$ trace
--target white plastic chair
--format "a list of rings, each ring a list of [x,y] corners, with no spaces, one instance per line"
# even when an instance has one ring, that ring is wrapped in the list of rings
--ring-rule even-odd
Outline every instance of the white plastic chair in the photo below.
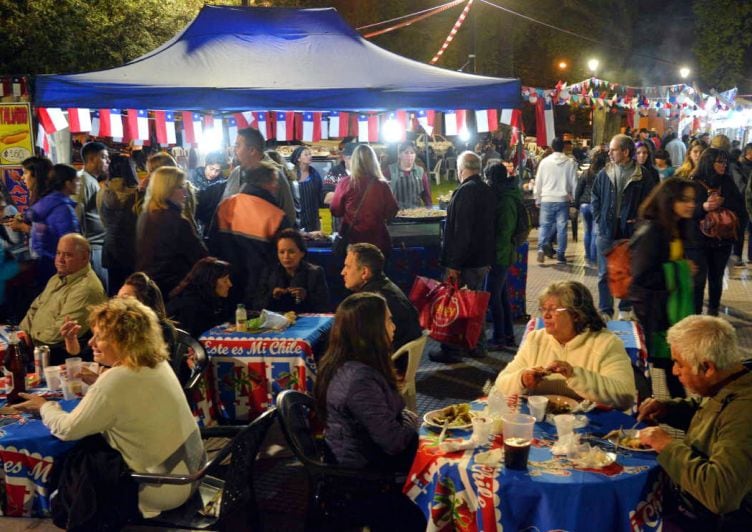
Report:
[[[423,331],[422,337],[407,343],[398,349],[392,356],[392,361],[395,361],[404,355],[408,355],[408,363],[404,378],[404,384],[401,386],[400,393],[405,401],[407,408],[415,412],[416,410],[416,389],[415,378],[420,361],[428,336],[427,331]]]
[[[442,160],[438,159],[433,170],[429,172],[429,179],[434,178],[438,186],[440,184],[441,172],[441,168]]]

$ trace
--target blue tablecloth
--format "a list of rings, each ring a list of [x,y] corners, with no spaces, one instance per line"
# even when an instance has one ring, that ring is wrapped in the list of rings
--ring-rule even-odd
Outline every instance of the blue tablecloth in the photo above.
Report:
[[[50,515],[49,490],[50,475],[54,461],[69,451],[77,442],[65,442],[54,437],[38,418],[33,418],[27,414],[15,416],[0,416],[0,460],[5,476],[3,487],[5,494],[5,503],[2,509],[3,515],[17,517],[27,516],[43,517]],[[72,411],[80,400],[63,401],[59,402],[64,410]]]
[[[281,332],[246,333],[228,332],[226,326],[214,327],[200,336],[199,340],[205,348],[210,360],[207,376],[206,396],[213,404],[217,415],[229,420],[245,420],[252,419],[272,405],[277,394],[282,390],[293,389],[312,392],[316,369],[316,359],[322,355],[326,347],[329,332],[333,324],[333,316],[329,314],[301,314],[293,326]]]
[[[405,486],[405,492],[425,513],[429,521],[428,530],[525,530],[612,531],[659,530],[662,524],[661,509],[665,478],[652,452],[626,452],[618,456],[617,465],[609,468],[608,473],[575,469],[568,461],[551,456],[550,447],[556,436],[555,428],[547,423],[536,423],[534,445],[531,449],[528,471],[505,470],[502,462],[495,466],[475,463],[475,455],[492,447],[487,446],[472,450],[444,453],[438,449],[438,431],[421,430],[419,450]],[[632,426],[634,419],[622,413],[597,411],[588,415],[590,425],[579,431],[602,435],[614,428]],[[469,431],[453,431],[450,437],[469,437]],[[491,446],[500,448],[504,443],[498,435]]]

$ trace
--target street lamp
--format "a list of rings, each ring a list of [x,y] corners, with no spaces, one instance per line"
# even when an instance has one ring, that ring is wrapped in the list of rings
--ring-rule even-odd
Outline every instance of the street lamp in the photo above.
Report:
[[[595,75],[600,63],[598,59],[593,58],[589,60],[588,60],[587,64],[588,68],[592,73],[594,75]]]
[[[684,66],[679,69],[679,72],[682,79],[686,79],[690,75],[691,71],[688,67]]]
[[[568,66],[567,62],[565,61],[560,61],[558,64],[558,68],[561,70],[565,70]]]

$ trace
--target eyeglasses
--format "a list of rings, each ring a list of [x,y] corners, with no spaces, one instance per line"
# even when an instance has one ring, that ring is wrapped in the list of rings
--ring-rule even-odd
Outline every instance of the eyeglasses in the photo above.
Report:
[[[559,308],[547,308],[539,307],[537,310],[540,315],[544,316],[547,314],[555,314],[560,312],[564,312],[568,310],[569,309],[561,307]]]

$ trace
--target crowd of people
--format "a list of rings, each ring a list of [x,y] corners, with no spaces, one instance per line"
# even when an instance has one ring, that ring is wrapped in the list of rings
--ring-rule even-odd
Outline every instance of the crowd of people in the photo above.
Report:
[[[392,247],[386,224],[402,208],[431,205],[430,184],[411,143],[399,145],[397,161],[382,172],[376,153],[369,145],[348,145],[343,151],[341,175],[322,177],[311,164],[311,151],[303,146],[293,152],[291,168],[266,149],[263,136],[252,127],[239,131],[234,151],[239,164],[224,180],[213,157],[190,178],[166,152],[148,159],[148,176],[139,182],[131,162],[96,141],[82,147],[83,171],[36,156],[24,161],[24,179],[30,191],[30,209],[5,221],[9,233],[29,234],[27,269],[33,273],[32,299],[19,325],[34,344],[51,346],[53,364],[72,354],[91,357],[109,370],[85,377],[93,387],[71,414],[33,395],[19,408],[40,412],[44,423],[62,440],[101,434],[132,471],[194,472],[202,463],[204,452],[180,386],[181,373],[171,361],[178,326],[194,337],[230,318],[236,302],[255,310],[326,312],[334,309],[322,268],[307,261],[306,234],[321,230],[317,209],[328,203],[348,241],[341,274],[344,286],[354,293],[337,306],[327,350],[319,362],[314,394],[332,461],[345,466],[407,472],[417,448],[418,419],[398,394],[402,368],[393,366],[390,354],[421,335],[417,312],[403,292],[383,273]],[[544,262],[547,243],[556,228],[558,263],[566,263],[566,224],[573,203],[585,219],[585,260],[599,269],[597,299],[579,282],[553,283],[538,297],[544,328],[530,333],[518,351],[505,283],[516,252],[514,227],[523,206],[519,182],[497,158],[466,151],[456,157],[458,185],[449,202],[440,258],[447,282],[491,293],[492,338],[483,331],[476,345],[468,349],[446,344],[428,354],[433,361],[454,362],[463,357],[483,357],[488,350],[516,350],[515,358],[499,373],[495,386],[502,394],[555,393],[624,410],[647,397],[622,342],[605,325],[615,315],[605,256],[618,240],[630,240],[632,284],[618,307],[622,317],[634,315],[642,324],[651,361],[666,372],[671,402],[648,400],[639,405],[641,419],[651,422],[666,419],[690,430],[682,443],[656,427],[642,435],[681,492],[710,513],[703,520],[731,513],[735,522],[749,523],[752,488],[728,470],[729,464],[750,464],[750,458],[728,448],[727,431],[750,432],[738,423],[747,396],[741,387],[748,378],[729,326],[719,318],[723,269],[740,258],[752,195],[747,185],[752,167],[752,145],[747,145],[738,163],[725,136],[685,144],[670,133],[661,144],[641,132],[637,141],[622,133],[591,153],[591,167],[578,178],[576,161],[564,154],[564,142],[554,138],[551,154],[539,164],[534,194],[542,209],[537,261]],[[356,506],[373,529],[418,529],[426,523],[401,493],[393,491],[379,506],[360,500]],[[183,503],[191,490],[133,491],[128,508],[148,516]],[[166,397],[155,424],[146,425],[137,413],[156,397]],[[687,389],[718,403],[719,416],[713,419],[694,399],[684,399]],[[121,401],[136,386],[144,390],[143,401]],[[700,485],[710,478],[718,495],[710,498]],[[709,291],[707,317],[691,316],[702,313],[706,283]],[[707,333],[701,342],[695,339],[698,330]]]

